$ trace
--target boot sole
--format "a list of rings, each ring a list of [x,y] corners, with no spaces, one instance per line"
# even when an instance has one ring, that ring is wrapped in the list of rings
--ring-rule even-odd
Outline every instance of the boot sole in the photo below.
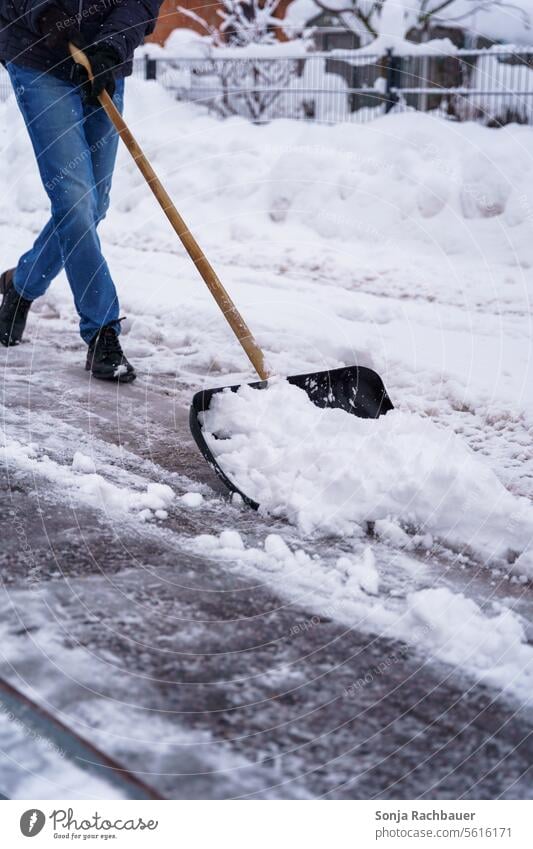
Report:
[[[91,372],[91,376],[96,379],[109,382],[118,383],[129,383],[133,382],[136,378],[136,372],[127,373],[123,375],[116,376],[112,375],[105,375]]]

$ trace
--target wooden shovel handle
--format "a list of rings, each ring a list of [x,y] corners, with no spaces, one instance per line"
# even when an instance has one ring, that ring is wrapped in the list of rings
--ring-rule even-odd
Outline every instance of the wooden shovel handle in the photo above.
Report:
[[[269,375],[265,365],[263,353],[229,295],[172,201],[114,103],[108,92],[104,90],[98,99],[129,151],[172,226],[197,268],[260,378],[265,381]],[[83,66],[92,81],[93,75],[90,61],[83,51],[70,43],[69,48],[71,55],[75,62]]]

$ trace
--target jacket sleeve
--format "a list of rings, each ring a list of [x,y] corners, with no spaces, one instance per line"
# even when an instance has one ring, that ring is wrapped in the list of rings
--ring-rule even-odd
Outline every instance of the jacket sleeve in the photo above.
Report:
[[[10,23],[22,23],[35,34],[39,34],[38,21],[40,17],[49,6],[54,5],[54,0],[0,0],[0,16]]]
[[[124,62],[130,59],[134,51],[141,43],[146,35],[154,31],[162,0],[123,0],[107,16],[102,26],[96,42],[100,43],[104,42],[114,48]]]

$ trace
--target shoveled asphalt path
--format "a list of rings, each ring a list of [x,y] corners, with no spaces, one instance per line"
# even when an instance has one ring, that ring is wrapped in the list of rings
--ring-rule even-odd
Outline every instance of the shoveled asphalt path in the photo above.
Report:
[[[228,509],[218,483],[192,443],[187,424],[188,387],[160,375],[120,389],[90,382],[80,366],[83,351],[72,334],[72,344],[57,346],[46,338],[3,354],[2,385],[5,432],[42,443],[44,433],[67,433],[64,457],[71,457],[76,435],[127,449],[122,466],[133,474],[153,463],[169,473],[169,483],[202,482],[220,495],[210,512],[177,511],[162,527],[117,518],[67,498],[61,487],[9,463],[2,466],[2,644],[0,675],[41,700],[81,734],[95,742],[170,798],[351,798],[368,799],[527,798],[532,795],[532,717],[443,664],[432,662],[410,647],[330,621],[285,599],[210,557],[193,554],[183,544],[183,536],[226,528]],[[248,534],[272,531],[276,523],[247,511],[233,511],[231,526]]]

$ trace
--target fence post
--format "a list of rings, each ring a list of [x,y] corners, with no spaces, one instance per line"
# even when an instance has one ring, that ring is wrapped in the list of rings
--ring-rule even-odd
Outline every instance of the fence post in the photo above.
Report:
[[[394,56],[392,47],[386,50],[386,88],[385,93],[386,97],[385,104],[385,112],[389,113],[398,100],[398,94],[392,90],[398,86],[398,57]]]
[[[157,60],[153,59],[146,55],[145,58],[145,80],[157,80]]]

